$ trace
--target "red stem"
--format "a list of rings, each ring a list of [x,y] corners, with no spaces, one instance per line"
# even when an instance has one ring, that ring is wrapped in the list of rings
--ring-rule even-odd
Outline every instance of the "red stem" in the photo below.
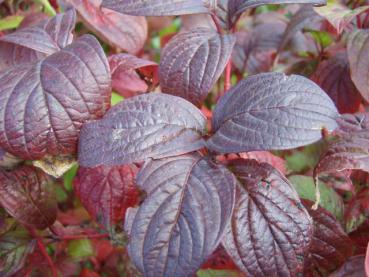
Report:
[[[363,22],[363,25],[361,26],[366,27],[369,22],[369,11],[367,11],[365,18]]]
[[[357,15],[356,18],[357,22],[357,26],[358,28],[362,28],[363,27],[362,24],[360,15]]]
[[[48,263],[51,270],[52,274],[53,277],[58,277],[57,269],[56,268],[51,258],[47,252],[47,251],[43,242],[39,235],[38,235],[34,229],[30,228],[28,228],[28,229],[32,236],[36,239],[38,247],[41,253],[44,257]]]
[[[231,85],[231,77],[232,65],[231,58],[230,58],[227,64],[225,69],[224,84],[224,93],[230,89]]]
[[[66,240],[83,239],[87,239],[100,238],[104,238],[109,237],[109,234],[87,234],[78,234],[66,235],[62,235],[58,234],[58,233],[53,226],[50,226],[49,229],[57,239],[62,240]]]

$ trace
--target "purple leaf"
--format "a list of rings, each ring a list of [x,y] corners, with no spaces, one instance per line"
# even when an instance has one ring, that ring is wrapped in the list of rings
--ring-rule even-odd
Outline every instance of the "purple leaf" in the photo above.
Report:
[[[170,40],[163,50],[159,67],[159,72],[160,84],[163,92],[182,97],[196,105],[201,105],[201,104],[222,73],[230,57],[236,38],[232,35],[221,35],[212,29],[204,28],[197,28],[190,31],[180,33]]]
[[[147,38],[147,23],[144,17],[133,16],[121,14],[115,11],[110,10],[101,6],[101,0],[68,0],[77,10],[82,17],[94,31],[108,43],[117,48],[121,48],[129,53],[135,54],[141,50]]]
[[[53,224],[56,218],[57,208],[57,204],[54,193],[52,190],[51,180],[42,170],[29,166],[23,166],[11,171],[6,171],[0,168],[0,204],[6,209],[8,213],[22,223],[28,226],[43,229]]]
[[[196,154],[190,154],[148,162],[141,170],[137,178],[138,185],[147,192],[147,197],[138,209],[128,211],[128,217],[132,220],[126,224],[126,228],[130,235],[128,249],[130,257],[137,268],[146,276],[192,276],[205,260],[217,247],[231,216],[233,208],[236,179],[226,168]]]
[[[330,145],[327,151],[322,157],[314,170],[315,177],[324,174],[339,172],[349,169],[355,169],[369,172],[369,134],[368,129],[369,127],[368,114],[359,114],[357,115],[344,115],[339,119],[340,129],[338,132],[339,138],[330,143]]]
[[[79,167],[77,175],[74,179],[74,188],[83,205],[94,218],[109,229],[116,223],[120,224],[124,221],[125,213],[128,207],[131,207],[137,204],[139,193],[135,185],[135,179],[137,171],[137,167],[133,165],[125,165],[121,166],[101,166],[94,168],[87,168]]]
[[[366,101],[369,101],[369,38],[369,30],[356,30],[349,35],[347,46],[347,50],[351,72],[351,76],[352,80],[356,86],[359,91]]]
[[[361,103],[361,97],[350,77],[350,71],[348,59],[346,52],[339,52],[334,56],[320,63],[316,71],[312,77],[313,82],[314,81],[329,95],[336,105],[340,113],[352,113],[357,111]]]
[[[239,181],[236,191],[236,202],[231,222],[228,226],[226,234],[223,240],[223,245],[241,270],[245,272],[247,276],[297,276],[303,269],[303,257],[311,241],[313,230],[312,221],[305,209],[302,205],[296,192],[287,179],[271,166],[265,163],[259,163],[254,160],[245,160],[241,159],[230,162],[229,167]]]
[[[76,17],[76,12],[72,9],[63,14],[59,14],[49,19],[44,20],[33,26],[22,28],[12,33],[0,38],[0,70],[4,69],[13,65],[18,65],[21,63],[33,62],[38,60],[57,51],[71,43],[73,38],[72,31],[74,28]]]
[[[200,110],[182,98],[160,93],[150,93],[133,97],[121,102],[110,109],[101,120],[85,124],[82,129],[79,144],[79,161],[82,166],[91,167],[102,164],[115,165],[142,161],[149,158],[160,158],[187,153],[199,149],[203,147],[203,141],[202,137],[205,133],[206,124],[206,120]]]
[[[210,150],[222,153],[243,152],[259,150],[265,150],[288,149],[310,144],[319,140],[322,136],[321,132],[324,127],[329,131],[333,131],[337,125],[335,120],[338,115],[336,108],[330,98],[315,84],[304,77],[295,75],[287,76],[281,73],[265,73],[252,76],[240,82],[226,93],[219,101],[214,111],[212,121],[214,133],[207,142],[207,146]]]
[[[361,277],[366,276],[365,269],[365,255],[356,255],[358,256],[353,256],[348,259],[339,269],[331,274],[330,277]]]
[[[116,54],[109,57],[109,62],[112,78],[112,88],[125,98],[132,97],[137,93],[141,93],[146,92],[149,88],[149,86],[154,86],[158,84],[158,65],[154,62],[147,60],[145,60],[129,54]]]
[[[101,117],[110,106],[110,77],[109,66],[102,48],[93,36],[86,35],[60,51],[36,63],[16,66],[0,74],[0,145],[8,152],[24,159],[41,159],[46,155],[71,154],[76,152],[79,133],[82,124],[87,121]]]
[[[321,207],[316,210],[311,209],[311,205],[315,204],[311,201],[303,200],[304,205],[313,219],[314,223],[314,233],[305,264],[305,273],[311,273],[315,270],[318,272],[324,272],[329,273],[336,269],[344,263],[348,257],[352,256],[353,250],[353,244],[352,242],[345,232],[342,227],[333,214]]]
[[[205,13],[209,12],[207,5],[208,0],[103,0],[101,6],[125,14],[133,15],[152,16],[158,16],[179,15],[188,14]]]
[[[312,6],[313,5],[303,5],[294,15],[291,19],[283,35],[283,37],[280,43],[279,47],[279,51],[281,51],[290,41],[297,33],[307,26],[309,26],[309,27],[313,25],[317,22],[322,22],[323,18],[315,12]]]

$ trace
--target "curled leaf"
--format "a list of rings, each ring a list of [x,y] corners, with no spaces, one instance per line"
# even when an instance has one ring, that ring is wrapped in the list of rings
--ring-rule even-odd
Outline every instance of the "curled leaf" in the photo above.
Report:
[[[313,231],[311,219],[300,201],[296,192],[286,178],[270,165],[252,160],[240,160],[231,161],[229,167],[237,178],[238,182],[236,189],[236,202],[232,218],[223,241],[224,246],[240,269],[250,276],[297,276],[303,269],[303,257],[310,244]]]
[[[78,136],[82,124],[87,121],[101,117],[110,106],[110,74],[107,60],[101,46],[93,36],[85,35],[60,51],[36,63],[13,67],[0,75],[0,145],[8,152],[24,159],[41,159],[47,155],[72,154],[76,152]]]
[[[159,75],[161,88],[163,92],[182,97],[196,105],[200,106],[222,73],[231,55],[235,40],[234,35],[221,35],[212,29],[206,28],[196,28],[190,31],[180,33],[170,40],[163,50],[159,67]]]
[[[217,247],[232,213],[234,202],[234,191],[236,181],[234,177],[226,168],[196,154],[190,154],[148,162],[141,170],[137,178],[138,185],[147,192],[147,198],[137,210],[129,210],[129,216],[132,222],[126,224],[126,228],[130,235],[130,239],[128,247],[130,257],[138,269],[146,276],[192,276],[205,260]]]
[[[121,102],[110,109],[101,120],[85,124],[82,129],[79,141],[79,161],[82,166],[91,167],[103,164],[110,165],[116,165],[143,161],[150,158],[154,159],[183,154],[199,149],[203,147],[203,141],[202,137],[205,133],[206,124],[206,120],[200,110],[182,98],[160,93],[148,93],[150,94],[139,95],[128,99]]]
[[[318,141],[322,136],[322,129],[325,128],[329,131],[333,131],[337,125],[335,120],[339,114],[330,98],[313,82],[303,77],[295,75],[287,76],[281,73],[264,73],[249,77],[240,82],[223,96],[218,102],[213,114],[212,122],[215,134],[207,141],[207,146],[210,150],[222,153],[234,153],[261,150],[291,149]]]
[[[11,215],[23,224],[40,229],[43,229],[53,224],[56,218],[57,208],[57,204],[54,193],[52,190],[51,181],[49,177],[39,169],[29,166],[23,166],[11,171],[6,171],[0,168],[0,203],[7,211]]]

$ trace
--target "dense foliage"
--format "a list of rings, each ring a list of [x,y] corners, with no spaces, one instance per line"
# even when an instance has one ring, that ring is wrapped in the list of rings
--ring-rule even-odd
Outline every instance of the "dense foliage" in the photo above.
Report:
[[[369,3],[362,0],[337,1],[310,0],[104,0],[0,0],[0,276],[199,276],[369,276]]]

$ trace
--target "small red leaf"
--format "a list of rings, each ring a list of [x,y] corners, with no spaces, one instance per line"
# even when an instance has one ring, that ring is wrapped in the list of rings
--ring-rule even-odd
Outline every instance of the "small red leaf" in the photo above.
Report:
[[[342,266],[342,267],[328,276],[332,277],[362,277],[367,276],[365,272],[365,256],[363,255],[357,255],[359,256],[354,256],[349,258]]]
[[[8,212],[11,215],[23,224],[40,229],[43,229],[53,224],[56,218],[57,208],[57,204],[54,193],[52,189],[51,181],[48,176],[39,169],[29,166],[23,166],[11,171],[0,170],[0,203]]]
[[[135,185],[135,177],[138,169],[133,165],[111,166],[103,166],[105,165],[94,168],[86,168],[80,167],[76,177],[74,180],[74,187],[83,205],[92,216],[94,218],[109,229],[115,223],[121,224],[124,220],[126,209],[136,205],[138,201],[139,192]]]

